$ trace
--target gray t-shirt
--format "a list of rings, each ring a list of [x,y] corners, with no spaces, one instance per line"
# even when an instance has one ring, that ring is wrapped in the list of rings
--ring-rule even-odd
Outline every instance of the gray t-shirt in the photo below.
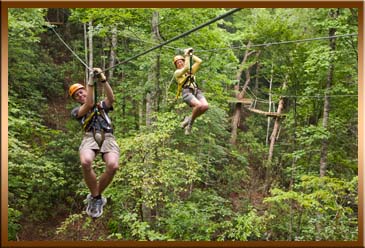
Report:
[[[101,102],[97,104],[97,111],[88,122],[86,126],[84,131],[89,132],[93,131],[94,130],[104,130],[104,131],[112,133],[113,131],[112,125],[110,119],[108,115],[109,111],[113,111],[113,107],[108,108],[103,100]],[[71,112],[71,116],[75,119],[83,126],[85,122],[88,118],[94,112],[94,108],[91,110],[85,115],[81,117],[77,117],[79,112],[80,106],[74,108]]]

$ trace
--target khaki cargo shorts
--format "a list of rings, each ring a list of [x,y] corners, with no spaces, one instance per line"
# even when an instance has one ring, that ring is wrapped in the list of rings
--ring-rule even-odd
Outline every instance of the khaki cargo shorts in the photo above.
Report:
[[[99,146],[94,139],[93,134],[92,132],[86,132],[83,137],[83,138],[82,142],[79,148],[79,151],[86,149],[89,150],[93,150],[100,151],[102,154],[111,152],[119,155],[120,153],[120,149],[117,143],[116,142],[114,135],[111,133],[105,133],[105,138],[103,143],[102,144],[101,148],[99,148]]]
[[[191,101],[195,98],[199,100],[199,101],[204,98],[205,98],[202,91],[198,88],[197,88],[195,93],[193,88],[184,88],[182,91],[182,93],[183,101],[189,105],[190,107],[191,105]]]

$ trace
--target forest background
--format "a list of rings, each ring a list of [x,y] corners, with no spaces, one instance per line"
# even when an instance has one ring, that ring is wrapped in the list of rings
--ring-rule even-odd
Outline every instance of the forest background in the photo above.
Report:
[[[122,61],[210,20],[229,10],[220,8],[167,9],[55,9],[15,8],[8,11],[9,87],[8,98],[8,240],[168,240],[216,241],[239,240],[358,240],[358,234],[358,9],[343,8],[295,9],[243,9],[202,29],[131,61],[118,65]],[[78,150],[82,135],[79,124],[70,118],[70,111],[75,105],[68,95],[68,87],[75,82],[83,83],[86,79],[85,67],[63,44],[54,31],[87,63],[103,69],[116,66],[106,72],[113,88],[116,99],[111,117],[115,128],[115,135],[121,148],[120,168],[105,195],[109,199],[102,217],[92,221],[84,212],[84,200],[88,192],[82,178]],[[173,77],[172,57],[186,47],[193,47],[203,63],[197,75],[198,82],[210,104],[209,111],[195,122],[192,135],[186,137],[178,125],[191,110],[179,99],[175,100],[176,84]],[[104,169],[100,157],[94,165],[99,175]],[[99,98],[104,93],[98,88]]]

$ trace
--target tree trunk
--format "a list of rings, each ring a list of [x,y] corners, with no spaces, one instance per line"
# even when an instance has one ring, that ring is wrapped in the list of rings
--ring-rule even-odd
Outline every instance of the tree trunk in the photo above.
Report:
[[[108,71],[109,75],[108,76],[111,82],[114,75],[114,69],[116,58],[117,40],[117,28],[115,25],[112,29],[111,34],[111,45],[109,61],[109,68],[114,67]]]
[[[137,105],[138,105],[138,119],[139,117],[138,121],[139,119],[138,124],[139,128],[143,126],[143,108],[144,110],[143,104],[143,100],[140,100]]]
[[[236,145],[237,136],[237,132],[238,126],[240,122],[241,115],[242,105],[241,103],[236,103],[235,106],[232,121],[231,128],[231,135],[230,142],[232,145]],[[239,86],[237,84],[234,88],[237,93],[239,90]],[[236,98],[239,99],[239,93],[236,94]]]
[[[328,71],[326,86],[325,91],[323,117],[323,121],[322,125],[325,131],[328,127],[329,116],[330,112],[330,99],[328,95],[330,91],[333,79],[334,69],[334,55],[336,48],[336,38],[330,38],[330,63]],[[322,140],[322,144],[320,160],[320,176],[322,177],[326,175],[327,165],[328,141],[327,137]],[[330,28],[329,31],[329,36],[334,36],[336,32],[336,28]],[[339,14],[338,9],[336,12],[332,11],[331,12],[331,17],[335,19],[338,15]]]
[[[84,44],[85,52],[84,50],[85,54],[85,63],[88,64],[89,64],[88,61],[88,38],[87,29],[87,25],[88,24],[84,23]],[[88,82],[89,78],[89,73],[88,68],[85,67],[85,82]]]
[[[88,40],[89,46],[88,50],[89,54],[89,68],[93,68],[93,28],[92,19],[91,21],[90,19],[89,24]],[[89,80],[93,80],[93,78],[90,74],[92,73],[92,71],[90,72],[89,70]]]
[[[240,90],[240,81],[244,70],[244,66],[247,62],[247,58],[255,52],[256,51],[253,51],[249,52],[249,47],[250,49],[251,42],[249,42],[246,49],[244,56],[241,62],[240,67],[237,73],[236,78],[236,79],[238,83],[234,87],[235,92],[235,96],[238,100],[242,100],[246,92],[248,86],[250,82],[250,74],[249,70],[252,65],[248,67],[245,71],[246,79],[245,83],[241,91]],[[238,127],[240,123],[241,117],[242,107],[242,103],[238,102],[235,105],[235,107],[232,119],[231,130],[231,135],[230,142],[233,146],[234,145],[236,144]]]
[[[260,67],[261,67],[260,63],[257,63],[256,71],[255,74],[256,74],[255,76],[255,80],[254,93],[257,94],[259,86],[259,79]],[[259,54],[260,53],[256,54],[259,55]]]
[[[160,56],[159,54],[154,58],[151,60],[153,61],[148,74],[148,81],[149,83],[154,85],[154,86],[151,91],[146,94],[146,126],[150,126],[152,122],[153,121],[151,117],[153,113],[153,111],[158,111],[159,95],[160,88],[159,84],[160,68]],[[158,43],[161,39],[159,32],[158,24],[159,22],[159,13],[155,11],[154,10],[151,22],[152,32],[152,38]]]
[[[269,107],[268,112],[271,112],[272,96],[272,89],[273,73],[273,63],[271,69],[271,74],[269,82],[270,83],[269,88]],[[268,145],[269,141],[269,133],[271,122],[271,118],[272,117],[268,116],[267,121],[267,129],[266,142],[266,146]]]
[[[152,98],[150,93],[147,93],[146,98],[146,127],[149,128],[151,127],[152,122],[151,118],[152,108]],[[141,208],[142,212],[142,217],[143,221],[150,223],[151,223],[151,217],[152,209],[146,206],[145,202],[142,202]],[[146,168],[150,168],[151,166],[151,164],[145,164]],[[148,155],[146,155],[146,160],[148,160]],[[144,185],[147,183],[143,182],[141,183]],[[146,191],[146,189],[142,189],[145,191]]]
[[[152,117],[153,111],[158,111],[159,106],[160,90],[159,81],[160,71],[159,73],[160,67],[160,55],[158,54],[154,60],[153,58],[153,63],[149,72],[148,77],[148,82],[153,84],[155,86],[151,92],[147,92],[146,97],[146,124],[147,128],[151,127],[152,121],[153,123]],[[152,17],[151,23],[152,31],[152,39],[157,42],[161,42],[161,37],[160,37],[158,25],[159,21],[159,13],[156,11],[154,11]],[[145,205],[145,203],[142,203],[142,207],[143,219],[148,222],[152,222],[152,214],[153,210]],[[146,165],[149,166],[151,165]]]
[[[161,93],[162,91],[160,85],[160,54],[158,54],[156,58],[155,79],[155,98],[154,96],[155,101],[154,106],[155,106],[155,110],[158,112],[160,108],[160,99],[162,94]]]
[[[272,161],[275,143],[277,139],[278,134],[280,126],[280,114],[281,114],[284,107],[284,101],[283,97],[280,97],[277,110],[278,117],[275,117],[275,121],[274,125],[273,130],[270,137],[270,143],[268,156],[266,168],[266,172],[265,179],[266,177],[265,183],[265,187],[264,192],[268,192],[271,186],[272,178],[271,179],[272,172],[271,174],[272,166]],[[283,85],[283,89],[287,88],[286,87],[286,82],[284,82]]]
[[[324,130],[327,130],[329,118],[330,110],[330,99],[328,95],[330,91],[333,79],[334,69],[334,55],[336,48],[336,38],[330,38],[329,42],[330,50],[330,61],[328,71],[324,96],[323,119],[322,126]],[[320,166],[319,170],[320,174],[320,177],[324,177],[326,175],[327,165],[328,147],[329,141],[326,137],[322,141],[322,145],[320,157]],[[323,215],[319,212],[317,213],[316,232],[316,241],[321,240],[321,234],[323,227],[321,221]],[[332,19],[336,19],[339,14],[338,8],[336,11],[332,10],[330,11],[330,15]],[[329,28],[329,36],[334,36],[336,32],[336,28]]]
[[[160,53],[158,53],[156,57],[155,66],[154,64],[153,74],[154,76],[153,81],[155,84],[154,95],[153,100],[154,98],[154,108],[157,112],[159,109],[159,105],[161,94],[161,90],[159,80],[160,82]],[[154,11],[152,17],[152,36],[153,40],[157,43],[159,43],[163,40],[159,32],[159,13],[158,11]]]
[[[272,160],[275,142],[277,139],[278,134],[280,125],[280,116],[276,117],[275,116],[275,121],[274,125],[273,130],[270,137],[270,144],[268,158],[268,163],[270,163],[271,165]],[[282,97],[281,96],[278,105],[277,112],[275,112],[279,115],[281,114],[284,107],[284,98]],[[284,90],[286,87],[286,82],[284,82],[283,87]]]
[[[146,123],[145,123],[147,128],[150,128],[152,123],[151,117],[152,111],[152,100],[151,93],[147,92],[146,97],[146,106],[145,119]],[[142,220],[149,223],[151,222],[151,208],[147,207],[145,203],[146,202],[142,202],[141,207]],[[146,168],[150,167],[151,165],[149,164],[145,164]],[[141,106],[140,111],[140,115],[142,115],[142,110],[143,108]],[[143,186],[142,190],[146,191],[145,186]],[[147,183],[143,182],[141,183],[144,185]],[[148,160],[147,156],[149,155],[146,155],[146,160]]]
[[[152,120],[151,122],[152,106],[152,98],[150,93],[148,92],[146,95],[146,126],[149,127],[151,126]]]

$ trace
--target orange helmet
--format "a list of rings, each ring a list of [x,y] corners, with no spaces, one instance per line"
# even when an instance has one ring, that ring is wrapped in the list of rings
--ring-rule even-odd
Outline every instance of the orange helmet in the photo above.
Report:
[[[175,64],[177,60],[184,60],[185,62],[185,58],[184,57],[180,55],[176,55],[173,60],[173,62],[176,66],[176,64]]]
[[[69,87],[69,95],[72,97],[74,93],[78,90],[82,88],[86,88],[81,84],[77,83],[72,85]]]

